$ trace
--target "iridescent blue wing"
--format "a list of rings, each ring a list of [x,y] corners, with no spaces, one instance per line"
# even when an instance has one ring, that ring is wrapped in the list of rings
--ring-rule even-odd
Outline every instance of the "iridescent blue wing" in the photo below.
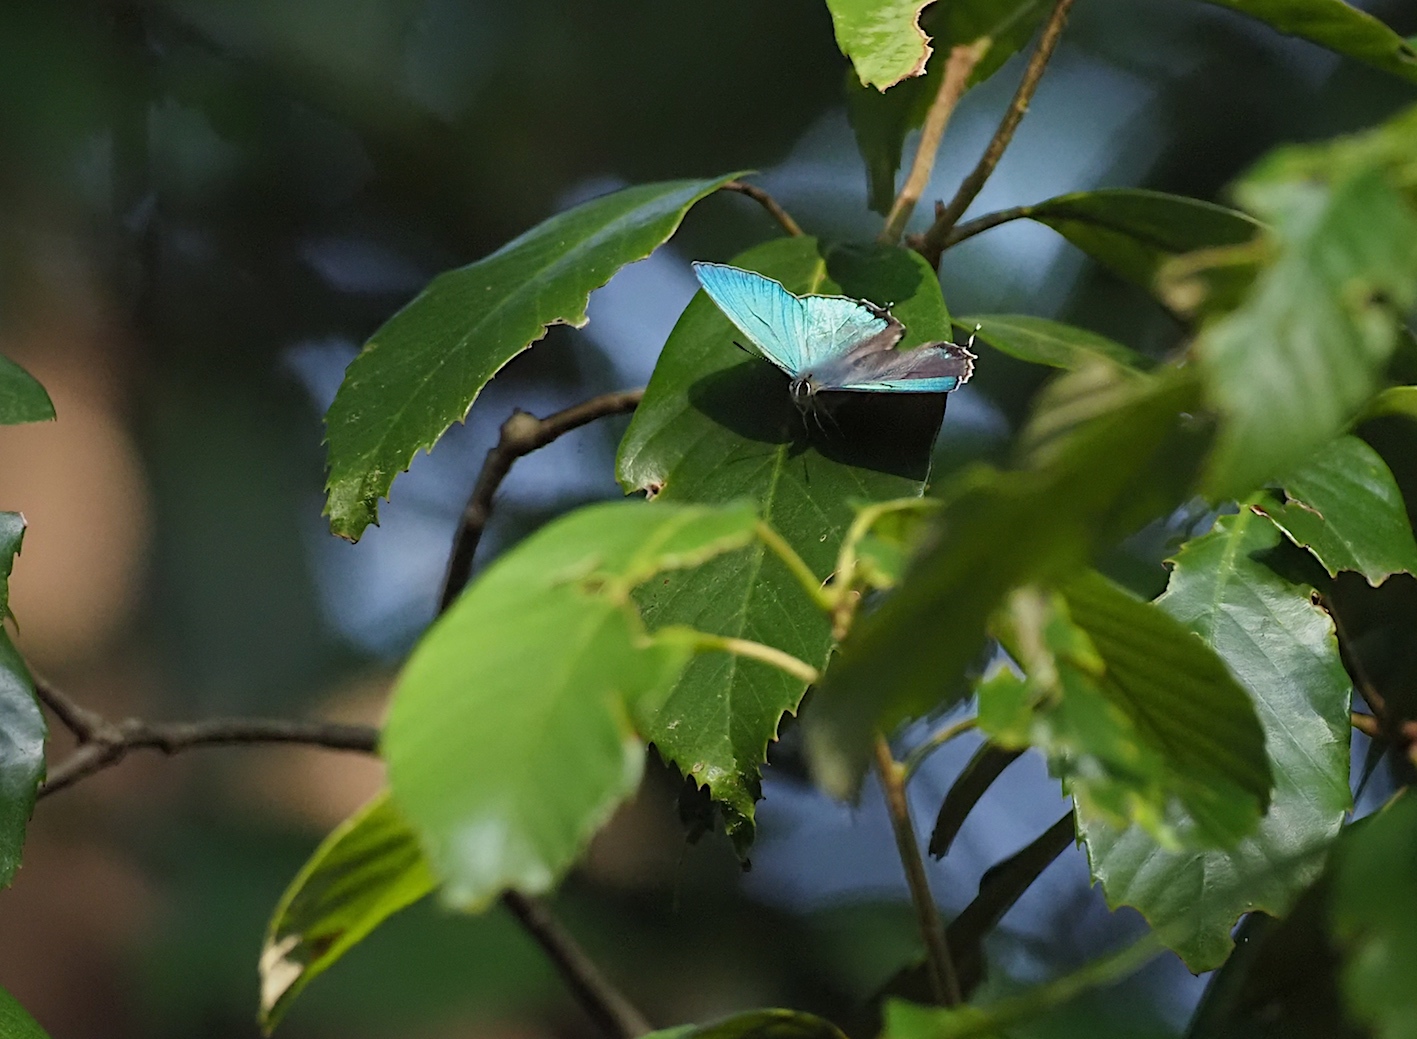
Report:
[[[693,269],[705,292],[738,329],[775,365],[794,377],[802,373],[810,352],[807,342],[807,318],[803,300],[791,293],[780,283],[757,273],[722,264],[694,262]]]
[[[902,337],[904,329],[900,322],[872,304],[838,296],[814,296],[803,297],[801,301],[806,311],[806,333],[807,355],[805,369],[816,375],[825,366],[835,365],[841,359],[863,349],[874,351],[891,348]]]
[[[836,360],[816,369],[813,374],[820,390],[833,391],[940,393],[952,391],[971,377],[975,358],[968,347],[952,343],[931,343],[906,351],[883,349],[870,341]]]

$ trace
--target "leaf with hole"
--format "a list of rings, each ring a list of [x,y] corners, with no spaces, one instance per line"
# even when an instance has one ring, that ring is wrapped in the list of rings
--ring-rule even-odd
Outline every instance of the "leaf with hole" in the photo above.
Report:
[[[1339,832],[1349,806],[1349,682],[1339,657],[1331,619],[1310,601],[1310,589],[1290,583],[1268,567],[1262,558],[1280,543],[1281,534],[1267,521],[1245,508],[1237,515],[1222,516],[1210,533],[1182,545],[1166,592],[1156,604],[1196,633],[1221,657],[1250,695],[1262,726],[1275,783],[1270,806],[1255,832],[1227,850],[1167,850],[1136,826],[1121,831],[1091,819],[1080,825],[1095,880],[1101,883],[1110,907],[1128,905],[1138,909],[1195,973],[1223,963],[1231,948],[1231,930],[1241,914],[1257,910],[1280,916],[1323,867],[1321,852]]]
[[[590,506],[568,514],[516,546],[477,578],[421,639],[398,679],[381,743],[395,809],[417,833],[448,905],[476,911],[509,887],[531,895],[549,891],[619,804],[633,793],[640,778],[650,721],[692,654],[692,642],[673,629],[648,635],[630,598],[633,588],[667,569],[695,567],[716,556],[742,549],[754,537],[757,521],[750,505],[711,507],[617,502]]]
[[[1295,544],[1308,549],[1332,576],[1343,570],[1360,572],[1375,587],[1395,573],[1417,574],[1417,546],[1400,490],[1388,466],[1377,452],[1356,436],[1341,436],[1319,450],[1311,460],[1284,480],[1282,493],[1264,492],[1250,504],[1255,511],[1269,518]]]
[[[0,512],[0,886],[9,885],[19,867],[27,823],[33,811],[38,787],[45,774],[44,749],[46,725],[35,696],[34,684],[23,659],[4,628],[4,621],[11,616],[9,609],[9,578],[24,537],[25,521],[19,513]]]
[[[883,91],[904,79],[920,75],[931,52],[930,39],[920,25],[920,12],[931,0],[827,0],[839,49],[851,60],[861,85]]]
[[[741,336],[702,292],[691,301],[673,331],[619,450],[618,477],[627,491],[645,490],[664,502],[720,503],[747,497],[820,579],[826,579],[858,505],[921,495],[944,398],[931,395],[843,394],[820,428],[792,406],[786,377],[766,361],[746,355],[732,345]],[[709,787],[741,852],[750,843],[760,767],[784,713],[796,711],[806,684],[755,661],[705,653],[690,664],[650,730],[658,751],[697,783]],[[817,668],[825,667],[831,643],[830,625],[786,567],[760,544],[691,572],[672,574],[645,586],[640,597],[648,625],[679,624],[777,646]],[[826,247],[802,237],[771,241],[733,259],[733,265],[772,276],[793,292],[842,293],[888,305],[907,328],[903,348],[950,337],[950,323],[935,273],[916,253],[890,248]]]
[[[389,916],[430,894],[437,885],[414,832],[399,816],[385,791],[381,793],[328,835],[282,895],[269,924],[259,960],[260,992],[259,1024],[267,1034],[276,1027],[300,992]]]
[[[376,518],[379,499],[387,496],[396,474],[406,469],[419,449],[430,450],[452,423],[463,420],[484,386],[506,363],[544,335],[551,324],[585,325],[588,296],[627,264],[644,258],[673,234],[689,208],[739,174],[709,179],[674,181],[632,187],[586,202],[551,218],[481,260],[439,276],[375,333],[349,367],[326,417],[329,471],[326,510],[334,533],[355,541]]]

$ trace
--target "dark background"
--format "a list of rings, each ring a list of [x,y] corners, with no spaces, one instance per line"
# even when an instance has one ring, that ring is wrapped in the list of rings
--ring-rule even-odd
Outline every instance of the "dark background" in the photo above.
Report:
[[[749,200],[716,196],[694,209],[674,242],[593,297],[587,330],[556,329],[489,386],[470,418],[396,483],[381,526],[354,547],[331,538],[322,522],[322,413],[357,345],[437,271],[478,258],[562,207],[626,183],[750,168],[812,234],[869,238],[877,229],[840,97],[845,68],[820,0],[600,0],[199,0],[143,3],[7,0],[0,8],[0,350],[43,380],[57,405],[57,423],[0,430],[0,507],[24,511],[31,525],[13,583],[20,644],[38,670],[108,715],[311,714],[377,722],[393,669],[430,616],[456,516],[496,427],[515,405],[541,413],[602,390],[640,384],[691,289],[690,258],[724,259],[776,230]],[[18,882],[0,896],[0,979],[58,1039],[255,1035],[256,955],[269,910],[320,836],[379,786],[378,763],[309,751],[256,749],[138,758],[39,805]],[[856,811],[824,801],[793,775],[790,744],[768,787],[754,869],[744,875],[718,835],[685,850],[674,804],[678,781],[656,769],[559,901],[572,926],[661,1025],[778,1003],[851,1018],[852,1008],[911,956],[914,943],[897,860],[872,796]],[[1412,98],[1409,86],[1219,10],[1186,0],[1083,0],[1021,131],[974,213],[1095,186],[1143,185],[1221,201],[1226,182],[1272,145],[1360,128]],[[585,1034],[588,1027],[531,946],[502,915],[455,919],[423,904],[387,924],[299,999],[282,1035],[354,1037]],[[948,254],[941,277],[951,310],[1057,315],[1156,354],[1181,334],[1141,293],[1095,270],[1044,228],[1009,224]],[[1138,925],[1101,909],[1079,853],[1068,853],[1009,918],[994,951],[1001,968],[1027,978],[1082,960]],[[523,462],[507,485],[481,558],[570,505],[616,494],[610,461],[621,425],[606,422]],[[988,798],[933,882],[948,907],[966,903],[981,870],[1038,834],[1061,810],[1039,762],[1021,762]],[[1041,375],[1000,360],[952,399],[939,454],[939,471],[1005,444]],[[965,101],[946,137],[930,198],[949,195],[985,142],[1021,71],[1018,58]],[[1135,981],[1132,994],[1162,1023],[1182,1021],[1199,988],[1172,959]],[[926,822],[968,746],[941,752],[914,789]],[[1137,587],[1159,587],[1164,544],[1136,543],[1127,562]],[[1417,32],[1417,13],[1398,1],[1365,5],[1406,35]]]

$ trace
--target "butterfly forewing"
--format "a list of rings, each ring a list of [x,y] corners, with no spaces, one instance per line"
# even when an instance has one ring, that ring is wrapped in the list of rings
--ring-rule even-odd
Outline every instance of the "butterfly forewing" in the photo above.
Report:
[[[756,273],[725,265],[696,262],[692,267],[705,292],[738,329],[773,363],[790,375],[800,374],[807,359],[806,316],[803,301],[788,291],[779,282]]]

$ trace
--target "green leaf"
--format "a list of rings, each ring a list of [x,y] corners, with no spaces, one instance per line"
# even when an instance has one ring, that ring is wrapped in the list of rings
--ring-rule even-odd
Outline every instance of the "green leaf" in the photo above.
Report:
[[[1376,1039],[1414,1039],[1417,1035],[1412,979],[1417,976],[1417,887],[1414,883],[1414,866],[1417,862],[1417,799],[1409,790],[1380,812],[1354,826],[1338,846],[1330,904],[1332,930],[1343,951],[1341,985],[1352,1018],[1369,1026]]]
[[[746,498],[822,579],[835,565],[838,546],[855,515],[853,505],[921,495],[941,412],[939,397],[863,394],[848,395],[821,430],[808,426],[789,398],[785,376],[761,359],[747,357],[731,344],[741,336],[703,293],[697,294],[677,322],[619,450],[618,477],[627,491],[647,490],[661,500],[712,504]],[[724,812],[727,826],[742,852],[750,842],[760,767],[783,714],[797,710],[805,683],[754,661],[707,653],[692,662],[650,730],[660,753],[709,790]],[[830,625],[784,565],[759,544],[746,551],[646,586],[641,599],[649,627],[675,623],[777,646],[818,668],[825,666],[831,643]],[[907,329],[905,347],[950,336],[950,325],[935,273],[918,255],[901,249],[823,249],[813,240],[799,237],[768,242],[732,262],[778,279],[794,292],[842,293],[890,304]]]
[[[1340,660],[1330,618],[1311,602],[1309,588],[1288,583],[1257,558],[1279,544],[1281,535],[1271,524],[1247,510],[1220,518],[1211,533],[1186,543],[1178,554],[1168,589],[1156,604],[1205,639],[1250,693],[1262,725],[1275,784],[1270,807],[1255,833],[1228,850],[1167,851],[1137,826],[1120,832],[1093,819],[1080,825],[1095,881],[1101,882],[1110,907],[1129,905],[1138,909],[1195,973],[1219,966],[1230,952],[1232,926],[1243,913],[1257,910],[1281,916],[1301,890],[1315,878],[1322,864],[1314,853],[1336,837],[1349,806],[1349,681]]]
[[[1176,256],[1198,250],[1238,246],[1252,241],[1262,228],[1244,213],[1200,200],[1144,189],[1104,189],[1060,196],[1024,208],[1021,215],[1047,225],[1118,276],[1155,293],[1158,288],[1158,276],[1164,266]]]
[[[838,797],[852,794],[867,763],[872,734],[953,702],[961,694],[956,680],[981,647],[987,619],[1013,587],[1064,575],[1084,563],[1095,550],[1175,506],[1187,496],[1196,446],[1184,428],[1183,413],[1195,405],[1196,387],[1185,370],[1169,370],[1157,379],[1118,375],[1114,365],[1071,373],[1054,385],[1022,439],[1031,446],[1026,468],[1003,473],[982,467],[967,471],[947,489],[945,506],[935,525],[937,535],[896,591],[876,611],[858,620],[817,694],[812,712],[804,719],[809,757],[819,782]]]
[[[0,425],[8,425],[51,420],[55,418],[53,405],[43,386],[21,367],[7,358],[0,356]]]
[[[1177,834],[1183,842],[1230,846],[1253,831],[1269,802],[1272,779],[1262,727],[1248,695],[1213,649],[1155,604],[1141,601],[1092,570],[1068,581],[1061,589],[1074,623],[1086,633],[1104,665],[1098,686],[1105,698],[1127,718],[1148,750],[1164,763],[1164,790],[1178,800],[1196,826],[1196,834]]]
[[[389,916],[431,893],[437,885],[414,832],[395,811],[386,792],[379,795],[330,833],[285,890],[269,924],[259,962],[261,989],[259,1023],[267,1035],[278,1024],[300,992]]]
[[[1264,492],[1251,507],[1274,522],[1294,544],[1307,548],[1333,577],[1341,570],[1361,572],[1375,588],[1394,573],[1417,574],[1417,546],[1398,485],[1382,457],[1358,437],[1345,436],[1335,439],[1283,482],[1284,496]]]
[[[1393,386],[1385,389],[1371,399],[1359,414],[1357,421],[1362,422],[1384,417],[1403,417],[1417,421],[1417,386]]]
[[[1228,8],[1266,22],[1280,32],[1309,40],[1322,46],[1413,82],[1417,82],[1417,48],[1413,41],[1404,39],[1381,21],[1344,0],[1206,0],[1214,5]]]
[[[921,75],[931,51],[930,40],[919,24],[921,10],[932,0],[826,0],[831,13],[838,47],[851,61],[863,86],[873,86],[882,91],[904,79]]]
[[[0,1035],[7,1039],[49,1039],[48,1035],[25,1009],[7,992],[0,987]]]
[[[626,265],[647,256],[675,231],[690,206],[739,174],[709,179],[674,181],[633,187],[606,195],[552,217],[482,260],[442,274],[375,333],[349,367],[326,417],[329,471],[326,510],[334,533],[354,541],[377,516],[378,500],[386,496],[397,473],[407,469],[418,449],[429,450],[453,422],[463,420],[483,387],[502,367],[556,324],[585,325],[588,295]]]
[[[643,1039],[845,1039],[843,1033],[829,1021],[808,1013],[783,1009],[763,1009],[741,1013],[705,1025],[683,1025],[651,1032]]]
[[[1000,351],[1023,361],[1064,369],[1074,369],[1098,359],[1109,361],[1129,368],[1146,368],[1147,360],[1129,348],[1096,333],[1059,322],[1027,315],[991,315],[974,315],[954,319],[956,324],[971,330],[978,326],[977,339]]]
[[[1375,131],[1326,145],[1284,149],[1269,156],[1237,186],[1241,204],[1271,224],[1270,259],[1239,309],[1207,324],[1194,348],[1207,374],[1210,401],[1225,419],[1206,483],[1216,500],[1243,496],[1268,479],[1280,477],[1342,431],[1371,396],[1398,339],[1399,319],[1417,300],[1417,214],[1401,189],[1417,163],[1417,108]]]
[[[641,502],[612,502],[580,509],[552,523],[502,557],[473,583],[423,637],[399,677],[382,742],[394,805],[418,833],[448,904],[476,911],[508,887],[533,895],[550,889],[618,805],[636,789],[643,766],[643,729],[685,665],[693,646],[672,632],[649,638],[629,597],[633,587],[665,569],[693,566],[747,544],[758,522],[751,507],[650,506]]]
[[[20,863],[26,827],[33,810],[38,787],[45,775],[44,746],[47,731],[43,716],[36,701],[33,682],[23,659],[11,641],[2,623],[9,617],[9,577],[23,541],[25,522],[19,513],[0,512],[0,887],[10,884]]]
[[[973,86],[993,75],[1006,60],[1026,44],[1050,7],[1047,0],[952,0],[927,7],[921,21],[935,45],[924,75],[906,80],[884,92],[864,85],[860,77],[847,73],[845,89],[848,113],[867,171],[869,205],[878,212],[887,212],[892,202],[903,146],[910,132],[922,126],[929,108],[939,89],[945,62],[954,45],[968,45],[986,37],[992,41],[973,70],[968,85]]]

